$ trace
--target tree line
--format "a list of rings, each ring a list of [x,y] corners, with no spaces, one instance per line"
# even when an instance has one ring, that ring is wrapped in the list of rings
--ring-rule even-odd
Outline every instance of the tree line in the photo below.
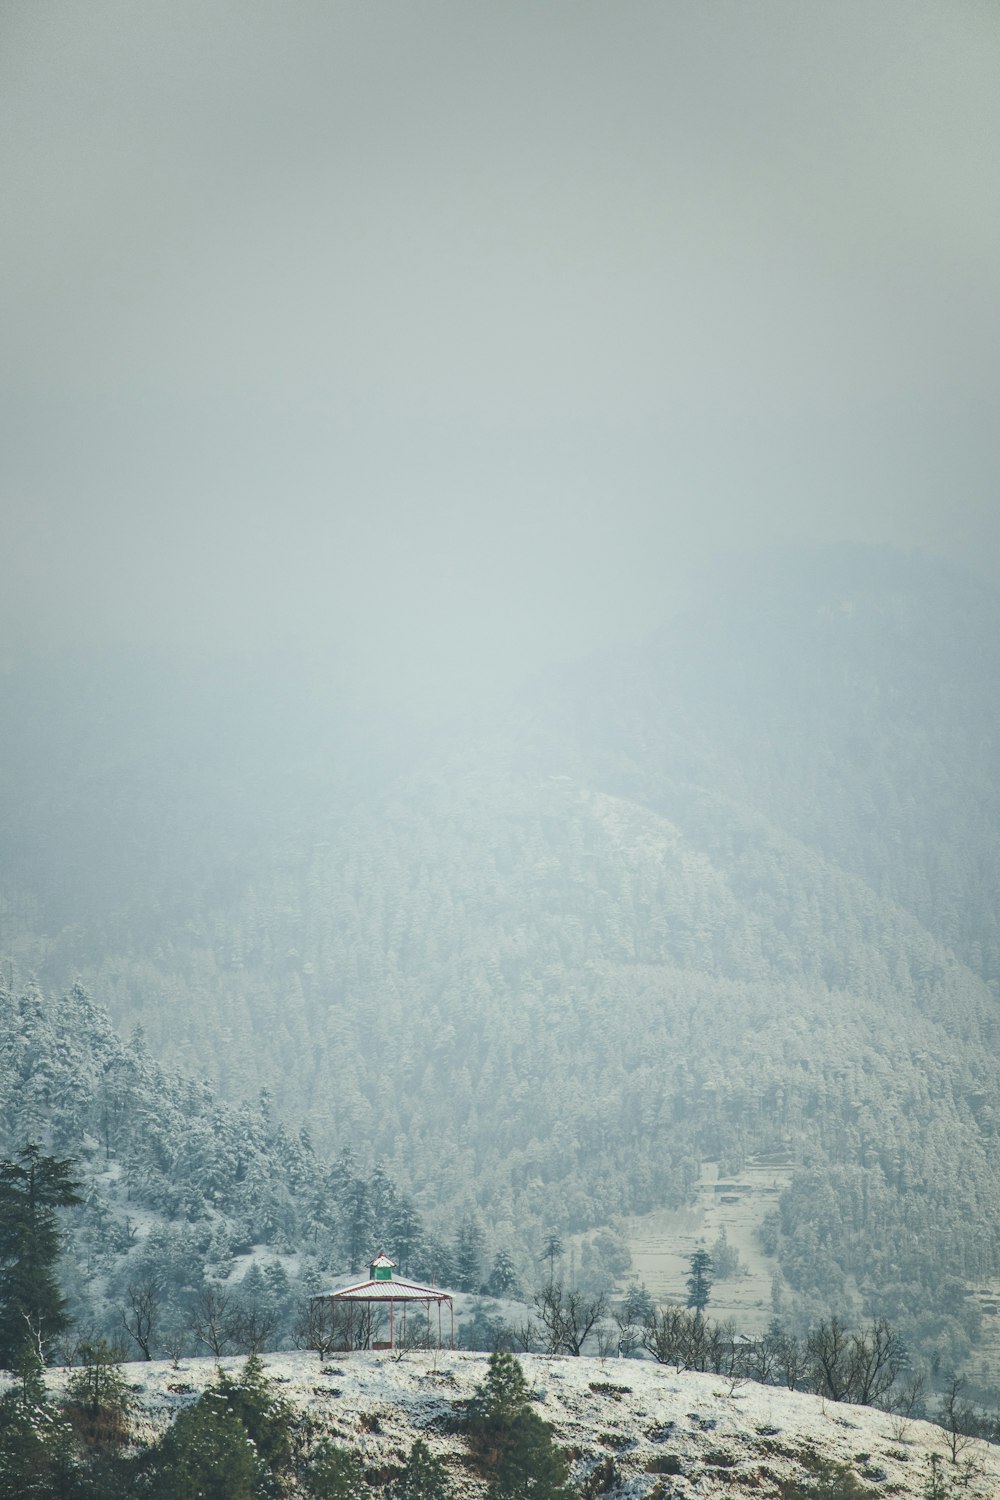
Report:
[[[0,1359],[19,1381],[0,1401],[0,1493],[94,1500],[131,1490],[152,1500],[186,1500],[187,1495],[252,1500],[282,1494],[361,1500],[369,1486],[356,1453],[316,1440],[265,1378],[259,1351],[269,1335],[265,1321],[244,1331],[252,1350],[239,1381],[219,1369],[216,1381],[158,1442],[142,1452],[127,1451],[128,1391],[119,1365],[124,1351],[98,1336],[78,1340],[65,1405],[55,1408],[44,1391],[44,1361],[71,1321],[55,1276],[59,1247],[58,1212],[80,1203],[71,1160],[47,1156],[34,1143],[0,1165]],[[913,1375],[903,1341],[883,1318],[854,1329],[832,1316],[798,1338],[775,1321],[759,1339],[742,1338],[732,1323],[717,1323],[706,1316],[714,1267],[707,1251],[691,1255],[687,1306],[657,1306],[642,1287],[633,1286],[619,1304],[564,1284],[556,1274],[559,1240],[552,1234],[545,1247],[549,1273],[522,1323],[488,1325],[492,1351],[486,1379],[469,1406],[464,1422],[473,1461],[488,1482],[489,1500],[570,1500],[569,1469],[547,1426],[529,1407],[527,1383],[511,1346],[578,1357],[588,1350],[626,1358],[644,1355],[666,1366],[715,1374],[737,1386],[746,1379],[812,1392],[832,1401],[878,1406],[906,1417],[927,1414],[922,1381]],[[332,1309],[323,1299],[308,1299],[296,1330],[296,1342],[326,1358],[336,1347],[370,1347],[379,1331],[372,1308]],[[378,1480],[388,1500],[450,1500],[450,1485],[444,1469],[419,1440],[401,1469]],[[936,1416],[947,1433],[951,1462],[957,1466],[969,1435],[998,1440],[1000,1429],[964,1398],[964,1383],[957,1375],[945,1384]],[[230,1308],[225,1290],[199,1306],[201,1338],[219,1360],[224,1352]],[[136,1294],[122,1317],[123,1327],[150,1358],[155,1304]],[[408,1346],[430,1347],[432,1339],[415,1326]],[[337,1317],[361,1320],[348,1330]]]

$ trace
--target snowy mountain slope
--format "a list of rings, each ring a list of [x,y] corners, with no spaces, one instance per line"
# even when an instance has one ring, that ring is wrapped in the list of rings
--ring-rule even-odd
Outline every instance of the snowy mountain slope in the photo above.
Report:
[[[875,551],[826,551],[707,597],[657,638],[554,671],[532,689],[393,762],[399,773],[358,783],[313,720],[305,686],[276,695],[261,664],[232,712],[182,673],[161,682],[152,663],[139,699],[116,689],[111,719],[93,711],[107,699],[60,682],[0,681],[0,705],[13,728],[0,752],[0,821],[12,829],[0,875],[0,950],[19,989],[33,968],[50,991],[82,978],[126,1035],[138,1021],[145,1032],[145,1069],[168,1063],[209,1082],[178,1151],[152,1109],[143,1169],[168,1215],[235,1210],[237,1244],[267,1240],[292,1256],[316,1219],[297,1184],[313,1172],[296,1131],[304,1119],[317,1155],[353,1150],[364,1173],[379,1160],[439,1236],[468,1217],[513,1258],[529,1292],[547,1231],[570,1234],[689,1204],[707,1161],[726,1177],[762,1157],[779,1156],[792,1173],[762,1245],[782,1272],[773,1309],[801,1325],[829,1310],[852,1319],[884,1314],[925,1364],[967,1370],[1000,1277],[1000,929],[997,906],[1000,800],[1000,597],[934,565]],[[16,1044],[9,1151],[65,1097]],[[266,1135],[261,1090],[287,1135],[277,1162],[214,1125],[209,1095],[240,1102],[235,1124]],[[109,1107],[87,1126],[96,1142],[134,1125],[113,1080],[96,1083]],[[341,704],[326,703],[321,721],[344,720],[360,754],[369,741]]]

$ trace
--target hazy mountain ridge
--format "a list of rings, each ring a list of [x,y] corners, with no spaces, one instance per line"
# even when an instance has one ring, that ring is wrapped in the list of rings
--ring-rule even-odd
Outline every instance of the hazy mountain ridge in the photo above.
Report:
[[[907,909],[1000,990],[996,916],[992,894],[1000,885],[1000,855],[994,834],[1000,820],[1000,598],[995,588],[936,562],[877,549],[835,548],[777,557],[770,571],[727,579],[728,586],[635,653],[612,655],[600,675],[585,668],[576,682],[548,683],[550,723],[556,711],[564,762],[567,743],[607,784],[656,807],[664,779],[713,789],[742,810],[754,810]]]
[[[396,1178],[450,1216],[478,1209],[498,1239],[530,1251],[548,1222],[576,1228],[685,1198],[704,1158],[782,1148],[802,1163],[772,1233],[788,1286],[807,1301],[876,1305],[881,1286],[896,1285],[915,1340],[948,1278],[997,1275],[999,1186],[991,1156],[1000,1110],[996,1079],[997,825],[997,598],[934,566],[887,554],[842,552],[815,559],[791,581],[786,571],[699,612],[645,647],[553,676],[502,716],[352,810],[319,797],[314,824],[276,827],[266,858],[235,863],[213,899],[175,919],[154,909],[100,935],[75,928],[47,946],[24,942],[49,970],[77,964],[118,1018],[142,1018],[153,1049],[208,1065],[233,1095],[271,1086],[283,1111],[308,1115],[317,1141],[384,1156]],[[957,1349],[973,1330],[958,1295],[946,1315]],[[869,1174],[877,1189],[854,1204],[851,1174]]]

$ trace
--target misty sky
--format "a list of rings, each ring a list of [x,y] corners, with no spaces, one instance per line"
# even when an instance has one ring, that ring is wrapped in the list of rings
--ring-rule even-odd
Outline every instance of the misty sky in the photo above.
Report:
[[[1000,5],[984,3],[723,3],[456,3],[0,0],[0,65],[3,581],[0,624],[13,647],[113,640],[224,650],[275,643],[328,651],[387,692],[510,678],[542,662],[646,629],[673,611],[713,551],[788,540],[855,539],[923,547],[1000,578]]]

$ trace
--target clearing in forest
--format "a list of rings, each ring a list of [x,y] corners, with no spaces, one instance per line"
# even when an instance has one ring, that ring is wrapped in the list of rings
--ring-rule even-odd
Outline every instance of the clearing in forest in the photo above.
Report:
[[[763,1252],[756,1232],[767,1213],[776,1207],[779,1195],[791,1178],[792,1165],[785,1157],[768,1155],[750,1159],[739,1173],[720,1176],[717,1162],[704,1162],[694,1204],[678,1210],[661,1210],[623,1220],[621,1231],[632,1256],[630,1278],[644,1283],[657,1303],[686,1303],[690,1255],[699,1247],[710,1251],[724,1228],[730,1249],[737,1253],[746,1270],[734,1278],[714,1281],[708,1312],[714,1320],[733,1319],[739,1331],[751,1335],[765,1329],[772,1316],[772,1278],[779,1269],[777,1261]]]

